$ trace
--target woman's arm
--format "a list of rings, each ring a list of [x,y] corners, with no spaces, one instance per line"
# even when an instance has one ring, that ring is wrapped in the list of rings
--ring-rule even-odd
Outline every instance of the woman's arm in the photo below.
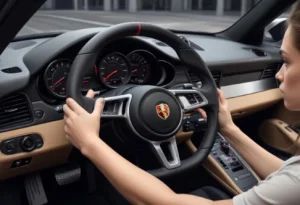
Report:
[[[231,200],[216,202],[195,196],[174,193],[171,189],[162,182],[150,174],[132,164],[114,151],[105,143],[100,139],[99,139],[89,146],[82,149],[82,153],[92,161],[118,191],[129,201],[133,204],[154,205],[214,205],[212,204],[227,205],[232,204]]]
[[[218,90],[219,96],[219,118],[220,132],[228,141],[232,146],[245,160],[256,173],[263,179],[273,172],[279,169],[283,162],[282,160],[267,151],[256,143],[238,128],[234,123],[231,117],[231,115],[226,98],[224,96],[222,91]]]
[[[100,118],[104,103],[103,99],[96,101],[93,113],[88,113],[73,100],[71,99],[67,99],[67,105],[64,105],[65,118],[65,130],[68,138],[74,146],[78,148],[82,153],[92,161],[118,191],[129,201],[133,204],[144,205],[210,205],[214,204],[223,205],[232,205],[232,200],[215,202],[199,197],[188,195],[175,194],[171,189],[162,182],[150,174],[134,165],[118,154],[99,138],[100,124]],[[93,93],[90,91],[86,96],[93,97]]]

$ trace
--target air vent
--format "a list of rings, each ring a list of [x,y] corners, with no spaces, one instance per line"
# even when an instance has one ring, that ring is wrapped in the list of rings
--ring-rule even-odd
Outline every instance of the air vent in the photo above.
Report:
[[[272,64],[270,65],[265,68],[261,77],[261,79],[275,78],[276,73],[277,73],[280,68],[280,64]]]
[[[17,67],[12,67],[10,68],[2,69],[1,71],[5,73],[13,74],[14,73],[19,73],[23,71],[19,68]]]
[[[194,84],[200,81],[200,79],[194,72],[189,69],[187,70],[186,71],[186,72],[190,82],[193,84]]]
[[[31,122],[32,121],[32,117],[29,106],[28,101],[25,95],[23,94],[15,94],[17,95],[10,96],[1,100],[0,101],[0,129],[8,128],[14,126],[26,124]]]
[[[194,84],[200,81],[201,81],[199,77],[192,71],[189,69],[187,70],[186,71],[187,75],[191,83]],[[221,71],[214,71],[212,72],[213,78],[218,88],[219,87],[220,87],[221,78],[222,74]]]
[[[214,71],[213,70],[212,75],[217,87],[220,88],[220,84],[222,75],[222,72],[220,71]]]

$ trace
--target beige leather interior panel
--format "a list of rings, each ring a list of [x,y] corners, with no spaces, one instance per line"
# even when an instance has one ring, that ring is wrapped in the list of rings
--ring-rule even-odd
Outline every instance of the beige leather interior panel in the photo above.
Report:
[[[228,102],[229,108],[232,114],[234,120],[248,115],[253,113],[267,108],[279,102],[282,98],[281,94],[279,90],[280,89],[271,89],[273,90],[269,90],[261,92],[243,96],[234,98],[231,98],[227,100]]]
[[[53,166],[67,162],[68,157],[72,149],[72,146],[66,138],[64,130],[64,120],[59,120],[61,121],[56,121],[39,125],[34,126],[16,130],[0,133],[0,141],[28,134],[39,134],[43,138],[44,144],[42,148],[33,151],[28,153],[26,152],[10,155],[6,155],[0,152],[0,180],[2,180],[18,175],[34,171]],[[16,160],[22,159],[32,157],[31,164],[27,165],[17,168],[10,168],[12,163]]]
[[[297,150],[297,148],[300,148],[300,142],[296,143],[294,147],[293,145],[299,135],[292,130],[290,129],[285,128],[289,125],[288,124],[278,119],[270,119],[263,122],[260,127],[259,132],[260,137],[262,138],[264,142],[273,147],[292,154],[296,154]]]

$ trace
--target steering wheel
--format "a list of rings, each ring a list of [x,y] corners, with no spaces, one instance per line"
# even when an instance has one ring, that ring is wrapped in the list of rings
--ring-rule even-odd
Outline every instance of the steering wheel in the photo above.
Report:
[[[95,99],[88,98],[82,95],[80,88],[82,78],[84,77],[85,69],[92,67],[96,61],[98,56],[108,43],[124,37],[141,35],[159,40],[167,44],[175,50],[182,63],[187,67],[193,70],[201,79],[203,84],[202,88],[186,89],[182,90],[178,89],[169,90],[157,86],[137,85],[125,85],[115,89],[111,90],[100,96],[104,98],[105,102],[105,106],[101,118],[108,118],[114,120],[124,120],[123,124],[132,134],[131,138],[136,138],[146,141],[150,146],[162,165],[162,167],[158,169],[148,171],[155,176],[161,178],[170,177],[192,169],[201,163],[209,154],[216,136],[218,120],[218,100],[217,89],[210,71],[198,53],[173,33],[160,27],[144,23],[124,23],[109,27],[106,31],[97,34],[87,42],[77,55],[72,66],[68,79],[67,86],[67,96],[73,99],[89,112],[93,112]],[[181,126],[184,113],[192,111],[201,107],[205,107],[208,119],[207,123],[208,127],[199,146],[197,152],[186,160],[180,160],[175,136]],[[162,144],[167,144],[167,150],[162,149]],[[168,158],[166,152],[170,152],[171,158]],[[194,98],[193,102],[189,101],[190,98]]]

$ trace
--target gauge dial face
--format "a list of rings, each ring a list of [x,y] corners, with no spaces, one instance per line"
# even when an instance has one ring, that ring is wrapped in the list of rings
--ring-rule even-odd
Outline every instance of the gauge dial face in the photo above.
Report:
[[[131,67],[129,62],[126,57],[123,54],[115,52],[104,56],[100,62],[99,67],[100,79],[104,85],[105,84],[108,87],[112,88],[116,88],[121,86],[125,84],[130,80],[131,72]]]
[[[46,69],[44,76],[44,79],[46,86],[51,93],[57,97],[61,98],[65,98],[66,96],[66,84],[69,72],[72,64],[72,60],[68,59],[58,59],[49,64],[49,65]]]
[[[139,84],[144,84],[148,81],[150,76],[151,66],[145,58],[139,54],[135,52],[133,52],[129,54],[127,56],[130,62],[132,69],[132,73],[130,82],[132,83]]]

